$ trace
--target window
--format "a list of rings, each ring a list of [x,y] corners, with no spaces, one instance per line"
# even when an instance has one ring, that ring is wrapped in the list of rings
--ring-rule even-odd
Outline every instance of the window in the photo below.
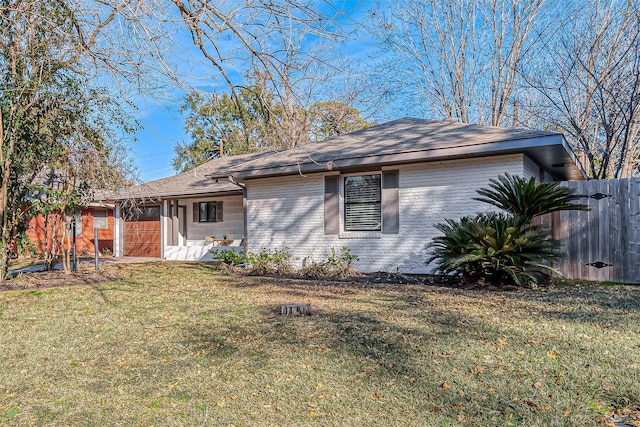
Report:
[[[344,205],[345,231],[381,231],[381,174],[375,174],[373,175],[349,176],[344,178]]]
[[[217,222],[216,207],[216,202],[199,202],[199,222]]]
[[[374,237],[383,234],[398,234],[400,229],[399,182],[399,170],[385,170],[377,173],[373,172],[365,175],[342,177],[336,174],[332,174],[324,177],[324,234],[329,235],[334,234],[346,238],[363,238],[363,233],[348,233],[354,231],[365,231],[364,237]]]
[[[107,210],[101,210],[95,209],[94,212],[94,228],[103,229],[107,229],[108,227],[108,215]]]
[[[76,211],[73,215],[66,215],[66,222],[67,230],[69,230],[71,235],[73,231],[74,224],[75,222],[75,236],[82,236],[82,216],[80,211]]]

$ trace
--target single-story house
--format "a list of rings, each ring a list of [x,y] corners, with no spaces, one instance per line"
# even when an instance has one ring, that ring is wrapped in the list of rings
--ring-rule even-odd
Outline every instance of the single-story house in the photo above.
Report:
[[[307,260],[325,260],[331,248],[347,247],[360,259],[353,265],[361,271],[399,271],[409,273],[427,273],[425,245],[440,233],[433,226],[447,218],[456,218],[488,209],[488,205],[473,200],[477,189],[487,186],[490,179],[505,173],[535,178],[541,181],[585,179],[585,175],[562,135],[554,132],[525,130],[405,118],[293,149],[215,159],[188,172],[134,187],[119,196],[116,205],[115,255],[152,255],[167,259],[198,260],[212,259],[209,249],[225,244],[257,252],[264,248],[288,248],[295,265],[300,266]],[[143,216],[121,214],[130,200],[137,200]]]

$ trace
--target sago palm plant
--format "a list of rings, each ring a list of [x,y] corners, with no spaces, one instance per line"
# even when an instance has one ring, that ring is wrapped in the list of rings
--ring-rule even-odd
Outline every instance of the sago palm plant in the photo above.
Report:
[[[505,213],[480,213],[473,217],[463,217],[459,221],[451,220],[435,225],[444,235],[435,238],[429,246],[433,250],[426,264],[436,263],[436,272],[444,274],[460,274],[465,281],[483,281],[495,284],[514,284],[522,286],[532,286],[548,279],[551,272],[559,273],[553,268],[553,264],[558,258],[559,242],[555,240],[546,232],[531,224],[531,220],[537,216],[561,210],[588,209],[585,205],[573,203],[579,198],[570,190],[560,186],[557,182],[537,184],[533,178],[527,179],[507,174],[490,181],[489,188],[477,190],[480,197],[474,199],[491,204],[507,212]]]
[[[503,176],[490,180],[489,189],[481,189],[476,192],[481,196],[473,199],[488,203],[522,218],[526,221],[531,221],[534,217],[557,211],[568,210],[585,210],[588,206],[575,203],[579,198],[572,190],[565,187],[561,187],[559,182],[536,183],[534,178],[526,179],[519,176],[513,176],[507,173]]]
[[[532,286],[548,279],[551,272],[557,272],[552,266],[558,257],[557,249],[560,243],[538,228],[522,221],[517,217],[500,213],[482,213],[473,218],[464,217],[459,221],[447,220],[446,224],[435,225],[444,235],[435,238],[430,245],[434,250],[427,263],[437,261],[437,271],[442,274],[460,273],[467,282],[484,281],[495,284],[515,284],[521,286]]]

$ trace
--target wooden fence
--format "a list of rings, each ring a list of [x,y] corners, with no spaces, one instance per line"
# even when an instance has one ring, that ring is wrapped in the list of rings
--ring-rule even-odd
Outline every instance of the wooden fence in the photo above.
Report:
[[[552,214],[552,230],[554,238],[559,239],[563,244],[564,259],[559,263],[559,268],[567,278],[640,284],[640,178],[576,181],[564,182],[564,186],[574,189],[581,197],[580,202],[589,205],[590,211],[569,211]]]

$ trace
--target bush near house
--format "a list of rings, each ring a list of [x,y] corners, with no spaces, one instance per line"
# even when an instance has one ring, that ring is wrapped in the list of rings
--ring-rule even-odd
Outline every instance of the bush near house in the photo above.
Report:
[[[263,249],[258,253],[248,252],[246,256],[246,261],[250,267],[250,274],[256,275],[275,274],[291,274],[294,270],[291,264],[291,255],[288,248],[281,249],[275,249],[271,250],[267,249]]]
[[[479,213],[474,217],[463,217],[459,221],[447,220],[434,226],[444,234],[435,238],[429,246],[433,251],[426,264],[435,263],[437,272],[448,275],[457,273],[467,282],[525,286],[533,287],[548,280],[551,272],[560,273],[552,267],[560,255],[558,251],[560,244],[547,233],[531,223],[532,219],[538,216],[561,210],[587,209],[586,205],[574,204],[578,197],[569,189],[559,186],[558,182],[536,184],[535,180],[506,174],[490,181],[489,189],[481,189],[477,192],[482,196],[474,199],[491,204],[507,212],[505,213]]]
[[[356,271],[351,267],[352,262],[358,260],[357,256],[351,253],[348,247],[344,246],[339,249],[331,247],[329,256],[325,260],[304,262],[303,267],[296,271],[291,264],[291,255],[288,248],[278,249],[263,249],[259,252],[240,252],[233,250],[210,250],[216,260],[220,261],[230,267],[236,267],[246,262],[249,275],[267,275],[271,274],[284,275],[296,275],[306,278],[343,278],[352,276]]]
[[[238,266],[244,263],[245,259],[244,252],[240,252],[233,249],[218,250],[213,249],[208,251],[213,255],[214,259],[220,260],[220,261],[229,266],[234,267]]]
[[[357,272],[351,265],[353,261],[357,261],[358,257],[352,253],[348,247],[344,246],[338,250],[334,247],[330,247],[330,253],[326,259],[318,261],[310,261],[303,263],[303,267],[297,273],[304,278],[313,278],[317,279],[324,278],[329,278],[340,279],[354,276]]]

